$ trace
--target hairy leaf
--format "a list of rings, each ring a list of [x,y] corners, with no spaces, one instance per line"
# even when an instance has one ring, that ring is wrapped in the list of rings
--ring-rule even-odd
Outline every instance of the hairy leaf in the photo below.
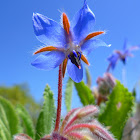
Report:
[[[54,103],[53,94],[48,85],[47,85],[44,92],[44,101],[43,106],[39,115],[39,116],[36,127],[36,140],[38,140],[42,137],[47,134],[50,134],[53,129],[54,124],[55,112],[55,108]]]
[[[67,111],[68,113],[71,109],[71,103],[72,95],[73,85],[73,81],[69,78],[66,86],[65,95],[65,102]]]
[[[7,136],[6,138],[6,133],[5,133],[3,124],[2,124],[0,120],[0,140],[8,140]]]
[[[0,118],[0,139],[5,140],[6,139],[7,140],[11,139],[11,135],[10,132],[6,127],[2,120]]]
[[[16,109],[18,114],[24,125],[25,131],[25,133],[29,135],[30,137],[34,138],[35,132],[33,125],[32,119],[31,118],[29,114],[26,110],[22,105],[18,104],[18,105]]]
[[[103,113],[99,115],[99,121],[105,125],[108,126],[109,129],[114,135],[118,140],[120,140],[122,136],[123,129],[128,118],[129,114],[132,110],[133,103],[134,99],[133,98],[132,93],[131,93],[121,84],[117,80],[117,84],[114,88],[112,92],[109,97],[109,101],[108,101],[105,109]]]
[[[6,125],[7,125],[7,120],[8,122],[9,128],[9,132],[11,133],[11,137],[12,136],[20,131],[18,131],[19,126],[19,122],[18,117],[11,103],[5,99],[1,97],[0,98],[0,104],[4,110],[5,112],[5,117],[8,119],[5,119],[5,123],[6,128],[8,128]]]
[[[5,111],[2,105],[0,103],[0,119],[4,124],[7,129],[10,130],[9,125]]]
[[[11,139],[11,133],[10,133],[10,128],[9,127],[8,121],[5,112],[3,108],[2,105],[0,105],[0,129],[2,129],[2,130],[0,130],[1,132],[0,133],[2,133],[2,134],[0,134],[0,139],[5,139],[6,138],[7,140]],[[1,138],[1,137],[3,137]],[[6,137],[4,138],[4,137]],[[4,133],[4,134],[3,134]]]
[[[81,101],[84,106],[87,105],[94,104],[95,100],[91,90],[86,84],[85,86],[85,84],[83,81],[79,83],[75,83],[75,86]]]

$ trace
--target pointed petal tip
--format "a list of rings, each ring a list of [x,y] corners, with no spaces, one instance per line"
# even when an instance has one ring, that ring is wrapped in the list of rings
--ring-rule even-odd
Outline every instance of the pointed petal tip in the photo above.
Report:
[[[36,12],[33,12],[33,16],[36,15]]]
[[[79,83],[81,82],[83,78],[81,79],[72,79],[74,82]],[[79,69],[80,70],[83,68]]]
[[[31,54],[33,55],[38,54],[36,52],[36,51]]]
[[[110,44],[108,45],[107,46],[107,47],[111,47],[111,44]]]
[[[30,65],[34,66],[35,65],[34,61],[30,63],[32,64]]]
[[[68,59],[67,71],[69,75],[69,76],[74,82],[78,83],[82,81],[83,77],[83,68],[81,63],[81,69],[80,69],[69,60]]]
[[[63,17],[64,16],[67,16],[65,12],[62,12]]]
[[[108,31],[106,30],[102,31],[105,33],[102,34],[107,34]]]
[[[33,12],[32,19],[34,23],[38,17],[39,15],[40,17],[40,14],[35,12]]]
[[[34,19],[36,15],[37,14],[33,12],[32,17],[33,22],[34,20]]]
[[[84,6],[87,5],[87,0],[84,0]]]
[[[76,83],[79,83],[83,80],[72,80]]]
[[[31,62],[31,65],[35,67],[37,66],[36,60],[35,60]]]
[[[35,12],[33,12],[32,16],[36,15],[35,14]]]
[[[100,32],[102,34],[106,33],[106,31],[97,31]]]
[[[36,17],[35,16],[39,15],[39,13],[33,12],[33,13],[32,17]]]

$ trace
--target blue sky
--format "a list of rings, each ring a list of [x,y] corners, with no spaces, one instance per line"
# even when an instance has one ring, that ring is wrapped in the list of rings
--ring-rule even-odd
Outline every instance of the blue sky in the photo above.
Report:
[[[42,100],[43,91],[46,84],[49,84],[55,95],[55,100],[57,96],[57,84],[58,68],[50,71],[42,71],[35,68],[30,65],[31,61],[35,58],[32,54],[36,48],[42,45],[36,38],[33,30],[32,23],[32,16],[33,12],[37,12],[42,14],[59,22],[60,20],[61,12],[66,12],[71,20],[73,16],[83,5],[83,0],[29,0],[6,0],[2,1],[2,0],[0,2],[0,85],[13,86],[11,85],[17,84],[28,83],[31,92],[33,97],[38,101]],[[88,57],[90,64],[89,70],[90,70],[92,77],[92,85],[95,85],[95,82],[98,76],[102,76],[106,69],[108,65],[106,58],[111,54],[114,49],[122,49],[123,44],[126,37],[132,45],[140,45],[140,7],[139,9],[140,1],[138,0],[116,0],[88,0],[88,4],[90,8],[94,13],[96,17],[95,31],[102,30],[106,30],[108,33],[99,37],[108,44],[112,44],[111,48],[100,47],[93,51]],[[140,78],[140,51],[135,52],[135,57],[129,59],[125,68],[126,70],[126,79],[127,81],[126,86],[131,90],[134,85]],[[121,62],[119,62],[116,68],[113,72],[114,76],[120,80],[122,80],[122,70],[123,66]],[[73,97],[73,102],[72,106],[75,107],[80,106],[79,98],[77,96],[75,91]],[[63,89],[65,89],[67,79],[69,78],[67,73],[63,83]]]

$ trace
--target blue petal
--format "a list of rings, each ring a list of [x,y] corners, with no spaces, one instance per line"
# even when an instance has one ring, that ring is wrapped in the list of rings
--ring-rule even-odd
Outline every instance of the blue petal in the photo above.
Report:
[[[71,79],[77,83],[81,82],[83,77],[83,68],[81,64],[81,69],[79,69],[72,63],[70,62],[72,61],[68,60],[67,69],[69,75]]]
[[[127,56],[131,56],[133,54],[130,52],[140,49],[140,46],[133,46],[129,47],[128,49],[126,49],[125,53]]]
[[[65,32],[63,28],[62,29],[61,25],[51,19],[48,18],[43,15],[36,13],[34,13],[32,18],[33,22],[34,31],[39,41],[45,44],[46,45],[53,45],[59,47],[63,47],[66,43],[65,34],[64,34]]]
[[[125,51],[121,51],[121,52],[125,57],[130,56],[132,55],[131,51],[127,48]]]
[[[65,58],[65,54],[62,52],[57,51],[53,51],[51,52],[50,52],[45,55],[40,55],[35,59],[36,60],[31,63],[31,64],[36,67],[40,69],[46,70],[50,70],[57,67],[58,66],[62,63]]]
[[[108,61],[110,61],[111,68],[114,69],[116,65],[116,64],[120,57],[119,58],[119,54],[115,53],[113,53],[109,58],[108,56]]]
[[[81,47],[82,53],[85,55],[87,55],[96,48],[102,46],[110,47],[108,46],[111,46],[106,44],[106,43],[99,39],[89,39],[91,40],[87,40]]]
[[[131,50],[129,51],[139,50],[140,49],[140,45],[138,46],[133,46],[127,49]]]
[[[77,12],[73,19],[72,24],[73,29],[72,29],[74,33],[75,38],[74,39],[78,41],[78,44],[79,42],[82,38],[87,36],[89,32],[93,32],[93,28],[95,21],[95,16],[91,10],[89,8],[86,1],[84,1],[84,6],[79,10],[81,11]]]
[[[125,39],[123,47],[123,51],[127,50],[128,41],[129,40]]]
[[[84,4],[87,4],[87,0],[84,0]]]
[[[132,53],[130,53],[134,50],[138,50],[140,47],[140,46],[130,46],[130,43],[129,45],[127,40],[125,40],[122,53],[126,56],[132,56]]]

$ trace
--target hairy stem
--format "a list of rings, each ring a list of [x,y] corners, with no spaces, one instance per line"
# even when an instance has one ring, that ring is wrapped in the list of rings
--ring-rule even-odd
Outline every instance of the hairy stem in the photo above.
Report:
[[[62,79],[63,81],[62,74],[62,64],[59,65],[59,70],[58,83],[58,95],[57,108],[57,113],[55,127],[54,131],[58,131],[59,130],[59,126],[61,117],[61,111],[62,97]]]

